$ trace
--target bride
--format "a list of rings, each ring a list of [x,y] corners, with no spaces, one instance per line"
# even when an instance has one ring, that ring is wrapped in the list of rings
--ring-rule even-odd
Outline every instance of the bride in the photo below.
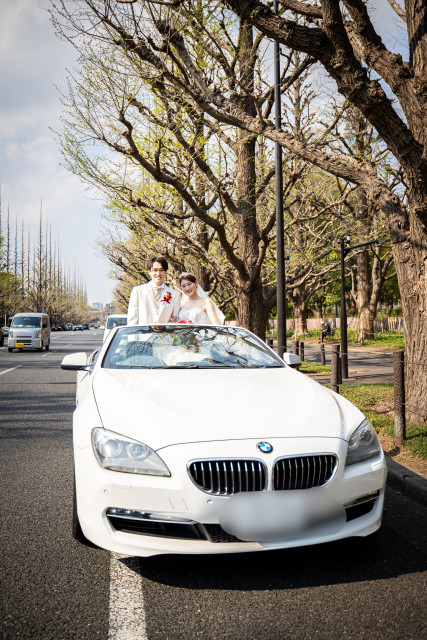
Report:
[[[224,316],[221,312],[198,284],[195,275],[185,272],[179,276],[180,287],[182,292],[181,304],[181,308],[178,315],[178,322],[188,322],[200,324],[222,324],[224,320]]]
[[[182,293],[181,300],[181,307],[178,316],[177,321],[182,323],[207,324],[223,324],[225,319],[224,315],[208,296],[204,290],[198,285],[196,277],[192,273],[185,272],[180,274],[179,278],[179,282]],[[159,317],[158,322],[163,323],[173,321],[172,314],[172,305],[165,304]]]

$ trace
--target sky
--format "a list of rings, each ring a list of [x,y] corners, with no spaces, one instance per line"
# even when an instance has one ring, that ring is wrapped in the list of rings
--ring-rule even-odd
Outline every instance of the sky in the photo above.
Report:
[[[111,267],[95,244],[101,233],[102,223],[100,215],[102,205],[93,192],[88,192],[82,182],[61,166],[62,159],[52,130],[59,130],[62,107],[56,87],[65,87],[67,68],[72,69],[76,64],[76,54],[74,48],[56,37],[46,10],[50,5],[49,0],[0,0],[1,13],[0,36],[0,172],[3,230],[9,205],[12,233],[17,218],[19,235],[23,219],[26,236],[29,230],[36,243],[41,202],[44,220],[51,224],[52,236],[60,247],[64,266],[70,268],[72,275],[77,267],[86,284],[89,303],[111,301],[115,281],[107,277]]]
[[[88,192],[84,184],[61,166],[61,156],[52,130],[61,130],[60,119],[62,107],[57,87],[65,88],[67,71],[76,66],[76,53],[72,46],[58,39],[55,35],[46,9],[50,7],[50,0],[0,0],[1,16],[0,29],[0,175],[3,225],[9,206],[12,230],[17,218],[19,230],[23,219],[27,235],[29,229],[33,238],[37,238],[41,199],[43,204],[43,218],[51,224],[52,236],[60,247],[64,265],[73,272],[77,267],[86,284],[89,303],[111,301],[115,281],[109,278],[110,264],[102,256],[96,244],[102,232],[101,205],[94,192]],[[397,51],[401,50],[405,35],[396,25],[396,19],[386,0],[370,0],[376,4],[375,22],[383,39]]]

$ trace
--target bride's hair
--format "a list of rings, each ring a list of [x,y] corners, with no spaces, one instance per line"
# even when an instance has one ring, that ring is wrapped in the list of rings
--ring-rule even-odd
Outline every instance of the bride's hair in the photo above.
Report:
[[[191,282],[196,283],[197,281],[196,277],[192,274],[190,273],[184,272],[180,274],[178,279],[181,286],[181,283],[184,278],[185,279],[190,281]]]

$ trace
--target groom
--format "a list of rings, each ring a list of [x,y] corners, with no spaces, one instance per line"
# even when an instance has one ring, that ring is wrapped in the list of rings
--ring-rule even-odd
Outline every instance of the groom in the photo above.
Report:
[[[128,325],[143,325],[163,322],[161,317],[177,316],[180,308],[180,296],[179,292],[167,286],[164,282],[168,268],[168,262],[162,257],[154,257],[148,261],[147,266],[151,279],[147,284],[137,286],[133,288],[130,297],[128,309]]]

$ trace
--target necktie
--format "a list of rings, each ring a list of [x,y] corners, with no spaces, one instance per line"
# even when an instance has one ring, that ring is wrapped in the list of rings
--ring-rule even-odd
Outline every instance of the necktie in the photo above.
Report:
[[[156,287],[156,303],[158,304],[160,302],[161,290],[163,288],[159,287]]]

